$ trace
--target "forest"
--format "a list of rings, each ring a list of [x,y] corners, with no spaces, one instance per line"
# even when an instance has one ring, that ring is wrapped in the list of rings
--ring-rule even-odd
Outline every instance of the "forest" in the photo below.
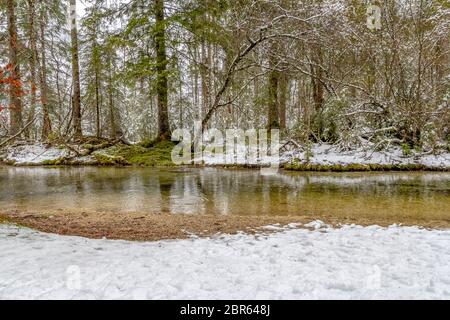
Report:
[[[450,300],[450,0],[0,0],[0,299],[75,300],[176,300],[161,303],[163,318],[178,319],[191,314],[222,320],[227,315],[242,319],[258,316],[270,319],[305,310],[297,300]],[[152,318],[158,318],[158,302],[151,304]],[[323,308],[335,317],[340,307]],[[347,303],[341,313],[350,314]],[[317,313],[318,303],[310,310]]]
[[[175,128],[192,128],[195,121],[201,121],[203,128],[280,128],[283,139],[293,139],[301,143],[330,143],[344,150],[370,145],[373,150],[384,150],[394,145],[422,153],[448,151],[450,140],[450,76],[449,72],[450,4],[445,0],[390,0],[369,2],[358,0],[97,0],[87,1],[1,0],[0,5],[0,144],[5,145],[17,139],[50,143],[80,141],[85,137],[120,139],[129,143],[169,139]]]

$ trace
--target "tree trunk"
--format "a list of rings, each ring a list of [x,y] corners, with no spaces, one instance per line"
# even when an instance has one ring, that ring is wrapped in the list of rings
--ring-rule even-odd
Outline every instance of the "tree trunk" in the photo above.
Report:
[[[37,53],[36,39],[35,24],[35,0],[28,0],[29,29],[29,37],[31,53],[30,58],[30,69],[31,101],[30,110],[28,116],[27,123],[29,123],[35,116],[36,105],[37,101],[36,94],[37,89],[36,82],[36,75]],[[28,138],[32,137],[32,130],[30,129],[25,132],[26,137]]]
[[[273,69],[269,74],[268,95],[268,129],[276,129],[280,128],[279,117],[278,91],[278,87],[280,75],[277,70]],[[271,63],[271,67],[276,69],[276,64],[272,58]]]
[[[20,67],[18,59],[18,44],[15,11],[15,0],[7,0],[8,34],[9,32],[9,51],[10,73],[11,82],[9,91],[10,97],[10,105],[9,109],[10,115],[10,126],[9,135],[15,135],[20,132],[23,124],[22,121],[22,104],[21,97],[22,88],[20,72]]]
[[[324,95],[323,74],[322,65],[323,61],[322,50],[320,46],[315,46],[313,53],[314,55],[314,64],[311,64],[311,78],[312,90],[314,106],[314,121],[315,129],[317,130],[316,134],[319,139],[321,138],[324,129],[323,126],[323,117],[322,112],[324,101]]]
[[[101,130],[100,111],[100,100],[99,85],[100,87],[99,80],[99,73],[98,66],[95,66],[95,86],[96,106],[96,134],[99,139],[101,136]]]
[[[324,101],[324,87],[322,82],[323,76],[323,71],[321,67],[322,63],[322,50],[319,48],[317,52],[317,60],[314,62],[318,65],[312,66],[313,72],[312,82],[313,86],[313,96],[315,109],[316,113],[320,113],[322,110],[323,105]]]
[[[70,0],[70,13],[71,33],[72,55],[72,66],[73,88],[73,104],[72,104],[74,139],[78,139],[82,137],[81,114],[81,99],[80,78],[79,61],[78,38],[77,24],[76,11],[76,0]]]
[[[40,31],[41,53],[41,67],[40,78],[41,96],[41,100],[43,115],[42,140],[47,140],[48,136],[52,129],[49,115],[48,104],[48,93],[47,78],[46,55],[45,27],[45,12],[43,8],[41,8],[40,19]]]
[[[200,74],[201,78],[202,98],[202,111],[201,113],[202,115],[206,113],[208,109],[210,103],[209,98],[209,86],[210,86],[208,74],[210,66],[209,63],[209,52],[207,51],[205,42],[203,41],[201,45],[201,59]]]
[[[108,99],[109,111],[110,133],[110,138],[114,140],[124,135],[120,127],[120,120],[114,104],[114,87],[112,73],[113,75],[113,66],[111,62],[112,59],[110,55],[108,57],[108,76],[109,74],[108,81]]]
[[[280,93],[279,100],[279,107],[280,129],[285,131],[286,127],[286,108],[288,96],[288,80],[287,76],[285,72],[283,72],[280,77],[279,88]]]
[[[167,67],[167,62],[166,45],[165,40],[166,36],[164,12],[164,0],[155,0],[155,18],[156,22],[155,29],[155,43],[157,59],[157,78],[156,85],[158,108],[158,138],[162,140],[170,139],[170,132],[168,114],[168,90]]]
[[[114,104],[113,97],[112,86],[110,83],[109,93],[108,91],[109,101],[109,106],[110,126],[110,138],[113,139],[113,140],[117,138],[116,122],[115,117]]]

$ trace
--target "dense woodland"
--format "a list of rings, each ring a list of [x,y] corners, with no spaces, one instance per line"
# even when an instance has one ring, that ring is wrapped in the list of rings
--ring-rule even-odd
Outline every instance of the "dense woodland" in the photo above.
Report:
[[[326,142],[340,145],[343,150],[369,144],[381,150],[392,145],[406,145],[424,152],[448,149],[450,142],[450,3],[446,0],[389,0],[379,1],[345,0],[36,0],[0,0],[0,143],[12,138],[46,142],[78,140],[87,135],[113,139],[123,138],[131,142],[155,139],[168,139],[175,128],[192,128],[195,121],[201,121],[204,128],[281,128],[284,137],[303,142]]]

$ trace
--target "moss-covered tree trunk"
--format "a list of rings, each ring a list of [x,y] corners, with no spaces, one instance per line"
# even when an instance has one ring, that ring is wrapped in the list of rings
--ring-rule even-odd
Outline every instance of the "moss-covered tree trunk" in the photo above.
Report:
[[[156,65],[157,77],[156,85],[158,109],[158,138],[161,140],[166,140],[170,138],[170,131],[168,113],[168,87],[167,66],[166,39],[166,33],[164,11],[164,0],[155,0],[155,19],[156,23],[155,28],[155,43],[157,66]]]

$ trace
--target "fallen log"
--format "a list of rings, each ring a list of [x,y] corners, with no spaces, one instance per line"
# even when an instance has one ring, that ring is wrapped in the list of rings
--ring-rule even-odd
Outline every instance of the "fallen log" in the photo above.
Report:
[[[108,148],[116,145],[120,143],[123,143],[122,138],[121,136],[120,138],[112,140],[107,140],[104,142],[99,144],[93,145],[85,145],[85,149],[83,150],[78,150],[74,147],[68,144],[64,144],[65,147],[74,153],[74,155],[71,155],[63,158],[64,161],[70,161],[78,157],[86,157],[90,155],[96,151]]]
[[[1,142],[0,143],[0,148],[4,147],[6,145],[10,142],[12,141],[21,135],[24,131],[28,129],[29,126],[36,120],[37,116],[35,116],[32,120],[25,125],[19,132],[5,140]]]

